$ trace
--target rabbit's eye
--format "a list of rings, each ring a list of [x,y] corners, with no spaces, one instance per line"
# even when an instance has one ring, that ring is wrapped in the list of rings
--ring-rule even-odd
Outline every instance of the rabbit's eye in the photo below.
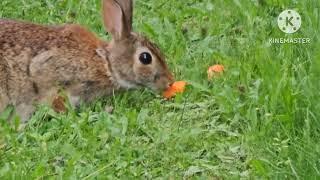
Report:
[[[146,52],[142,52],[144,53],[141,53],[139,59],[142,64],[147,65],[152,63],[152,55],[151,57],[150,53]]]

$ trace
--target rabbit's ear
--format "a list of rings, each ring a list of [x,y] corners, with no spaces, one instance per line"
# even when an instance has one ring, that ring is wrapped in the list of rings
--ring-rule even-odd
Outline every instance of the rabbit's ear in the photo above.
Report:
[[[122,9],[126,23],[126,25],[130,33],[132,30],[132,22],[133,6],[133,0],[116,0]]]
[[[103,0],[103,18],[105,27],[108,32],[112,35],[115,40],[118,40],[123,39],[129,36],[131,32],[132,22],[132,0]]]

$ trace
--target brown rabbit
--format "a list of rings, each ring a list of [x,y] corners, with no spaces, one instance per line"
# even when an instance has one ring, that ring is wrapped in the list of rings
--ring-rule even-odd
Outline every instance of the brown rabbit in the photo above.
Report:
[[[132,25],[132,0],[103,0],[103,18],[106,29],[113,37],[112,42],[105,42],[98,39],[95,35],[79,25],[66,25],[54,27],[37,25],[29,23],[2,19],[0,22],[0,113],[9,105],[15,106],[17,112],[25,122],[35,110],[35,104],[40,103],[45,103],[60,107],[62,98],[58,95],[61,89],[64,91],[73,105],[77,105],[80,101],[89,102],[98,97],[105,96],[122,89],[129,89],[139,87],[146,87],[156,90],[162,90],[166,88],[174,81],[171,73],[168,69],[164,57],[158,48],[146,38],[131,31]]]

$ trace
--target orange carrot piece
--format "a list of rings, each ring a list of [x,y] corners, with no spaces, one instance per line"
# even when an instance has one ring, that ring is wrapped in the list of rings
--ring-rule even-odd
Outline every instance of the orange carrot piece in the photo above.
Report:
[[[174,82],[167,90],[163,92],[163,96],[167,99],[169,99],[173,97],[177,94],[179,93],[183,93],[185,90],[185,88],[187,84],[187,82],[183,81],[176,81],[178,82]]]
[[[208,77],[208,79],[211,79],[215,76],[219,74],[224,72],[225,69],[223,65],[217,64],[216,65],[210,66],[207,71]]]

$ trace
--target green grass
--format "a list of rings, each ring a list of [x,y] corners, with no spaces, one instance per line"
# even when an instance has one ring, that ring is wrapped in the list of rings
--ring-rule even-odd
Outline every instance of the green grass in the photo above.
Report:
[[[78,110],[71,109],[67,114],[57,114],[47,107],[40,107],[24,131],[17,131],[17,124],[7,124],[5,112],[0,119],[0,179],[23,179],[27,177],[42,179],[130,179],[134,178],[151,179],[179,179],[184,178],[207,179],[221,178],[226,179],[320,179],[320,173],[320,42],[320,1],[316,0],[293,1],[287,0],[253,0],[249,1],[201,0],[191,0],[179,1],[175,0],[139,1],[135,2],[134,26],[136,31],[142,32],[159,44],[166,54],[170,66],[177,78],[190,82],[187,92],[171,101],[166,101],[147,90],[128,92],[100,100],[91,105],[85,105]],[[107,39],[102,25],[100,13],[100,0],[25,0],[21,1],[3,0],[0,3],[0,17],[22,19],[45,24],[56,24],[68,22],[75,22],[86,26],[103,38]],[[288,8],[295,8],[303,18],[302,28],[294,35],[286,35],[279,30],[276,23],[276,18],[281,11]],[[310,37],[312,42],[308,44],[291,44],[281,45],[268,43],[270,37]],[[226,67],[226,72],[219,78],[207,81],[206,68],[214,63],[223,63]],[[105,105],[114,106],[114,113],[110,115],[103,110]]]

